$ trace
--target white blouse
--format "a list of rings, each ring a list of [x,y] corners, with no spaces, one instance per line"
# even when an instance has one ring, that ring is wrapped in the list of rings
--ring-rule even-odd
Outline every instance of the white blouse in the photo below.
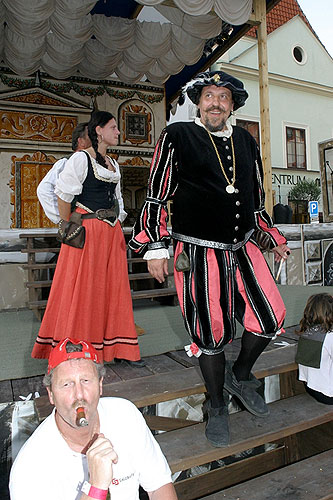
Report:
[[[87,176],[88,170],[88,164],[86,155],[82,150],[73,154],[67,161],[63,170],[58,177],[55,188],[55,193],[59,198],[68,203],[71,203],[75,196],[80,195],[83,189],[83,184]],[[114,183],[116,183],[115,195],[119,204],[119,219],[121,223],[128,216],[124,209],[124,205],[121,191],[120,182],[121,177],[119,165],[115,160],[108,156],[109,161],[116,170],[112,171],[102,166],[89,154],[93,169],[97,178],[109,180]]]

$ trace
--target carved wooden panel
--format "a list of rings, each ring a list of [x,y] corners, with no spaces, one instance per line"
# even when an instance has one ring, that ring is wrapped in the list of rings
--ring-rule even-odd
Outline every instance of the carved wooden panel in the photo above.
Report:
[[[145,145],[149,146],[153,144],[152,129],[152,113],[149,108],[149,107],[137,100],[138,104],[136,102],[130,103],[125,103],[120,107],[118,125],[121,133],[120,138],[120,144],[123,145],[127,144],[140,145]]]
[[[11,195],[11,205],[15,206],[11,218],[12,221],[11,228],[37,228],[56,227],[46,216],[38,200],[36,192],[39,183],[56,161],[56,157],[48,156],[41,152],[36,152],[31,156],[27,154],[22,157],[12,156],[12,162],[11,171],[12,177],[10,181]]]
[[[27,93],[27,94],[8,97],[3,100],[10,101],[27,103],[47,105],[66,107],[70,107],[71,104],[57,99],[50,96],[44,95],[40,93]]]
[[[72,133],[77,124],[77,117],[73,116],[62,116],[23,112],[17,111],[1,111],[0,132],[0,139],[33,140],[52,142],[70,143],[72,138]]]
[[[123,162],[120,163],[120,165],[135,166],[144,166],[149,167],[150,165],[150,161],[144,159],[138,156],[135,156],[135,157],[128,159]]]

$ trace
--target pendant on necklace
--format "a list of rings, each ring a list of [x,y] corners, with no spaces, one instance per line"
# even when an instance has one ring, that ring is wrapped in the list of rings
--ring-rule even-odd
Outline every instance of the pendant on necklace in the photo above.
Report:
[[[234,186],[230,184],[230,186],[229,184],[226,188],[226,192],[229,194],[233,194],[235,191],[235,190]]]

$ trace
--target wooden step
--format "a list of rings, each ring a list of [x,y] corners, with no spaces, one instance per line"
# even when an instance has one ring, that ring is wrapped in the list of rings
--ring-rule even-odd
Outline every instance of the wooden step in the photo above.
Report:
[[[202,498],[206,500],[218,500],[222,499],[233,500],[250,500],[285,499],[290,498],[290,500],[327,500],[333,497],[333,451],[331,450],[300,461],[241,484]]]
[[[169,431],[197,424],[198,422],[191,420],[187,420],[179,418],[173,418],[161,416],[151,415],[144,415],[147,424],[151,430]]]
[[[130,281],[148,279],[154,279],[149,272],[145,273],[133,273],[129,272],[128,275]],[[173,272],[168,275],[169,277],[172,276],[173,276]]]
[[[51,287],[52,283],[52,280],[42,280],[44,281],[40,281],[26,282],[26,287],[29,288],[42,288]]]
[[[59,253],[60,249],[60,247],[48,247],[44,248],[28,248],[30,249],[25,248],[21,249],[21,252],[24,253],[32,254],[43,253]]]
[[[201,375],[199,367],[193,367],[160,374],[150,375],[134,379],[118,382],[103,385],[103,396],[112,396],[121,397],[130,400],[138,407],[143,407],[191,395],[204,393],[206,389]],[[296,351],[296,344],[285,347],[265,352],[258,359],[254,367],[254,373],[257,378],[262,378],[272,375],[290,372],[297,369],[297,365],[294,360]],[[42,420],[51,413],[52,408],[46,395],[35,400],[39,419]],[[147,362],[149,366],[149,356]]]
[[[30,301],[28,304],[28,305],[30,309],[45,309],[47,304],[47,300],[40,300],[36,301]]]
[[[255,417],[247,411],[243,411],[230,415],[230,445],[223,448],[215,448],[206,440],[204,432],[206,424],[203,423],[157,435],[156,437],[165,455],[172,472],[181,471],[227,457],[258,446],[281,439],[294,434],[331,421],[333,417],[333,409],[328,405],[324,405],[319,403],[306,393],[294,397],[277,401],[269,404],[270,416],[266,418]]]
[[[150,279],[154,279],[149,272],[145,273],[130,273],[129,271],[128,276],[130,281],[139,280]]]
[[[57,235],[57,229],[55,229],[54,232],[47,232],[43,233],[41,232],[31,233],[33,232],[25,233],[21,233],[19,234],[19,238],[23,238],[21,239],[28,238],[26,239],[33,238],[41,239],[44,238],[55,238]]]
[[[146,290],[132,291],[131,293],[132,295],[132,299],[136,299],[153,298],[157,297],[170,296],[177,295],[176,289],[175,287],[172,287],[168,288],[154,289]]]
[[[140,299],[151,299],[159,297],[172,296],[178,295],[174,287],[169,287],[171,288],[151,289],[135,291],[131,291],[131,295],[133,300]],[[52,281],[45,280],[45,281],[28,282],[27,285],[28,288],[36,288],[51,287]],[[45,308],[48,300],[40,300],[38,301],[29,301],[28,306],[32,309],[40,308],[41,309]]]
[[[137,263],[146,263],[148,262],[144,259],[139,257],[128,257],[127,259],[128,263],[136,264]]]
[[[55,269],[56,265],[55,261],[54,263],[41,263],[27,264],[23,264],[22,267],[24,269],[37,269],[35,270],[42,269]]]

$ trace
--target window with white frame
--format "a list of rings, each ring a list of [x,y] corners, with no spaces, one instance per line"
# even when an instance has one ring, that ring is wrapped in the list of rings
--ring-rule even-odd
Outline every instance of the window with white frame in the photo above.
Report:
[[[286,127],[287,166],[288,168],[299,169],[307,169],[306,158],[306,133],[305,129],[296,128],[290,127]]]

